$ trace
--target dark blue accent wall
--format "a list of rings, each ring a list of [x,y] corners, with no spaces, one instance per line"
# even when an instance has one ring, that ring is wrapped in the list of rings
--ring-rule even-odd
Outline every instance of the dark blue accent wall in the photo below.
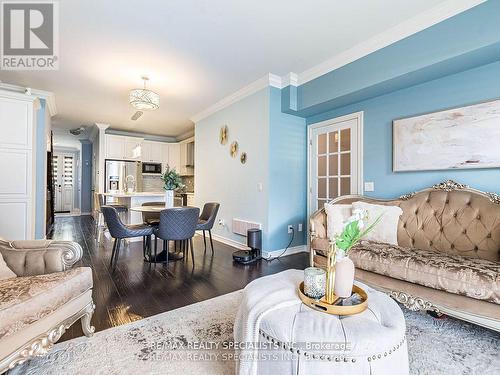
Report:
[[[87,140],[82,140],[81,155],[81,213],[90,213],[92,210],[92,143]]]

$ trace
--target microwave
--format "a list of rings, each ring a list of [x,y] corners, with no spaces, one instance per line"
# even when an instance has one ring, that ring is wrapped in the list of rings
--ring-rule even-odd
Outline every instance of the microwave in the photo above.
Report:
[[[142,173],[145,174],[161,174],[162,172],[162,164],[160,163],[149,163],[151,162],[145,163],[143,161],[142,166]]]

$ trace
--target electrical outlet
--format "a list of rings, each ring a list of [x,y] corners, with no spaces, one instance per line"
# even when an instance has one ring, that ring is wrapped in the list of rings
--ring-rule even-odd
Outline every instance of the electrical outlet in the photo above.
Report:
[[[292,234],[293,232],[293,225],[288,225],[288,234]]]
[[[302,232],[303,228],[303,224],[301,223],[299,223],[298,226],[298,232]]]
[[[367,192],[373,192],[375,190],[374,187],[374,182],[365,182],[364,185],[364,190]]]

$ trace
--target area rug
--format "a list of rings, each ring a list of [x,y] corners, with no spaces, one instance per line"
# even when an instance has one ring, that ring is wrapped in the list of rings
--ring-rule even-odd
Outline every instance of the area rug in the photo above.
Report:
[[[98,332],[90,339],[82,337],[57,344],[49,355],[31,360],[9,372],[9,374],[138,374],[234,374],[234,363],[231,359],[232,350],[225,350],[227,345],[232,339],[232,328],[242,291],[232,293],[164,313],[132,323]],[[423,312],[413,312],[403,308],[406,319],[411,374],[472,374],[491,375],[500,373],[500,334],[477,326],[450,318],[436,320]]]

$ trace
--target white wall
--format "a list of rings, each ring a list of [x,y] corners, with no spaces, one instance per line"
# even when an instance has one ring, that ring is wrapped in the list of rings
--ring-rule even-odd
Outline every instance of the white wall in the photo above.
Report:
[[[195,124],[195,193],[196,205],[200,207],[207,202],[219,202],[221,206],[218,217],[225,220],[226,226],[222,227],[215,225],[213,233],[218,236],[245,244],[247,238],[233,233],[231,227],[233,217],[261,223],[264,235],[267,233],[268,217],[268,187],[269,121],[269,86],[231,105],[204,119]],[[227,125],[229,129],[229,139],[226,145],[220,145],[219,140],[219,132],[222,125]],[[231,158],[229,150],[229,145],[236,140],[239,144],[239,152],[237,158]],[[247,164],[241,164],[239,157],[242,151],[247,153]],[[258,189],[258,183],[262,183],[263,192]]]

